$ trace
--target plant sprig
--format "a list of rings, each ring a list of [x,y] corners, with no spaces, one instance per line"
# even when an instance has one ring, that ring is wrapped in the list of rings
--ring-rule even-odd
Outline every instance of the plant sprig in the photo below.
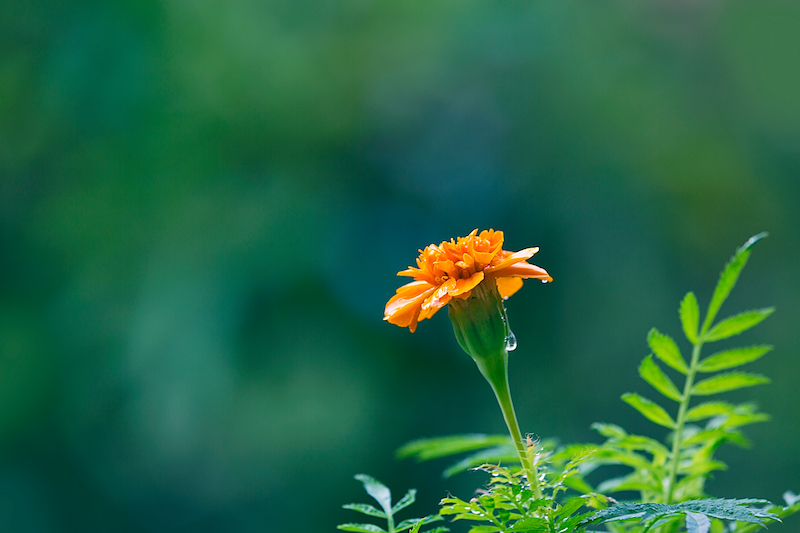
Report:
[[[365,491],[377,501],[382,511],[369,504],[359,503],[346,504],[341,507],[370,516],[387,520],[387,529],[368,523],[351,523],[341,524],[336,527],[344,531],[363,533],[401,533],[405,531],[412,533],[419,533],[421,527],[430,523],[442,520],[442,516],[434,515],[416,519],[407,519],[395,525],[395,514],[414,503],[416,498],[416,489],[411,489],[396,503],[392,505],[391,491],[386,485],[366,474],[358,474],[354,477],[363,484]],[[450,530],[445,527],[437,527],[425,533],[443,533]]]

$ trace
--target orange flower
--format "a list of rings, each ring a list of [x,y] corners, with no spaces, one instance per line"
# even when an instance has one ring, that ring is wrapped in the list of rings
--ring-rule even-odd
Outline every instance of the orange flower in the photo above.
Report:
[[[421,251],[415,267],[411,267],[398,273],[398,276],[414,277],[414,281],[400,287],[386,305],[384,320],[414,332],[418,322],[432,316],[453,298],[467,299],[480,283],[495,283],[500,294],[505,300],[521,288],[523,278],[533,278],[548,282],[553,280],[543,268],[525,262],[538,251],[538,247],[524,249],[513,253],[502,249],[504,237],[502,231],[486,230],[479,232],[476,228],[466,237],[460,237],[455,241],[443,241],[439,246],[431,244]]]

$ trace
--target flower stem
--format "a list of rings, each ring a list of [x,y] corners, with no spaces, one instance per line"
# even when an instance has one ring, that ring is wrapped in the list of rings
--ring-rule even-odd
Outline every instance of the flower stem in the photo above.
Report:
[[[703,332],[697,342],[693,347],[692,356],[686,379],[681,401],[676,422],[676,428],[673,440],[672,453],[672,462],[669,479],[667,486],[666,503],[670,504],[673,502],[674,490],[677,478],[680,454],[682,443],[683,431],[686,419],[686,414],[691,397],[691,393],[698,366],[699,358],[703,343],[704,328]]]
[[[511,398],[509,385],[507,376],[498,383],[490,381],[502,412],[511,437],[515,445],[522,467],[525,471],[530,485],[537,499],[542,498],[542,493],[538,477],[535,463],[530,455],[522,437]]]

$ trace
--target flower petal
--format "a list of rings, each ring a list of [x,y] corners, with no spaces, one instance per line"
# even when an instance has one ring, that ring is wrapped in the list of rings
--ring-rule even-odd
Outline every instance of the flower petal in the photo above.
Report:
[[[485,269],[486,272],[493,272],[504,269],[511,265],[528,259],[538,252],[539,248],[537,246],[532,248],[527,248],[511,254],[503,258],[500,262]]]
[[[470,291],[483,281],[485,276],[483,272],[477,272],[467,279],[460,279],[456,281],[454,290],[449,291],[449,296],[458,296]]]
[[[436,287],[424,281],[414,281],[399,288],[394,296],[390,299],[385,308],[384,319],[393,324],[403,327],[409,327],[412,323],[416,324],[416,317],[418,316],[421,304],[428,296],[436,290]]]
[[[450,298],[448,294],[455,289],[457,280],[453,278],[450,278],[439,286],[421,305],[422,311],[426,311],[430,308],[434,308],[437,310],[447,303]]]
[[[518,277],[500,277],[496,279],[496,283],[501,296],[505,299],[509,298],[521,288],[523,284],[522,278]]]
[[[493,277],[497,278],[502,277],[509,277],[534,278],[549,282],[552,281],[552,277],[541,267],[524,262],[519,262],[500,270],[496,270],[488,274],[487,277]]]

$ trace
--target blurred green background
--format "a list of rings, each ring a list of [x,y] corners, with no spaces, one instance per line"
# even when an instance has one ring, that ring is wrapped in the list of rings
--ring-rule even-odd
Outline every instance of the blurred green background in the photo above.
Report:
[[[444,312],[411,333],[381,321],[384,303],[404,280],[393,275],[414,261],[417,248],[480,228],[504,229],[507,249],[541,246],[535,260],[556,278],[553,284],[528,283],[507,305],[520,348],[511,355],[512,385],[523,430],[568,441],[596,441],[592,421],[617,422],[635,431],[666,435],[618,400],[629,389],[652,395],[636,374],[650,326],[680,337],[677,303],[688,289],[707,302],[719,271],[738,244],[767,229],[723,314],[775,304],[777,314],[736,343],[775,343],[776,351],[750,368],[773,377],[773,385],[729,395],[734,400],[754,399],[774,420],[748,429],[754,449],[723,448],[719,456],[733,466],[708,484],[714,495],[780,499],[784,489],[800,490],[800,342],[797,319],[800,309],[800,4],[793,0],[771,2],[678,0],[589,2],[524,0],[431,2],[198,0],[83,2],[3,0],[0,18],[0,530],[17,532],[325,532],[356,517],[338,506],[365,498],[353,474],[366,471],[401,491],[420,488],[416,514],[432,513],[447,490],[466,498],[484,480],[476,473],[442,481],[444,465],[394,461],[394,449],[413,438],[467,432],[504,432],[500,410],[471,360],[460,352]],[[799,531],[796,519],[772,532]]]

